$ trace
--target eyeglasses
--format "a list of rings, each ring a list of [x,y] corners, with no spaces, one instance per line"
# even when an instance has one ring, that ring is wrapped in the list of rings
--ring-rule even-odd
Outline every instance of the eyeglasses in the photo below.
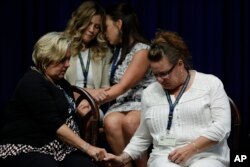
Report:
[[[165,78],[172,72],[176,65],[175,63],[168,71],[160,72],[156,74],[153,75],[157,78],[160,77],[161,78]]]

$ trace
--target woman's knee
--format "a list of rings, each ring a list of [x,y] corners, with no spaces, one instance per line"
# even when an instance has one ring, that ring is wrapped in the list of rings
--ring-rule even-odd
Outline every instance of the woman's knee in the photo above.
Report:
[[[138,127],[140,123],[140,115],[136,114],[132,114],[134,115],[127,115],[122,121],[122,125],[123,131],[125,131],[127,133],[134,133]]]
[[[114,113],[114,114],[112,113],[108,115],[104,118],[103,123],[104,128],[105,132],[106,133],[120,131],[121,129],[122,117]]]
[[[148,166],[153,167],[181,167],[181,165],[176,164],[168,160],[169,159],[165,156],[162,156],[158,157],[152,161],[148,163]]]
[[[190,166],[191,167],[202,167],[200,166],[205,167],[226,167],[223,163],[216,159],[208,158],[201,158],[203,159],[199,159],[193,162]]]

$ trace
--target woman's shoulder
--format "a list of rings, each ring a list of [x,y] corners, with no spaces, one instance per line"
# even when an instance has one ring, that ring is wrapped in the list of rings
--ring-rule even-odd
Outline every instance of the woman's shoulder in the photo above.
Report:
[[[195,82],[194,82],[196,86],[195,87],[205,88],[208,87],[215,87],[221,85],[223,85],[222,81],[216,76],[212,74],[208,74],[200,72],[194,71],[196,72],[195,77]]]
[[[152,83],[147,87],[147,88],[143,90],[142,99],[143,106],[144,105],[148,106],[146,107],[151,107],[157,105],[163,105],[167,103],[166,98],[165,92],[162,86],[156,81]]]
[[[145,92],[150,93],[156,93],[164,91],[163,88],[159,82],[155,81],[156,82],[153,82],[147,86],[144,90]]]
[[[150,46],[149,45],[144,43],[139,42],[135,44],[133,48],[134,51],[138,51],[144,49],[145,49],[149,50]]]
[[[148,98],[154,97],[158,97],[164,95],[165,95],[164,90],[160,83],[156,81],[152,83],[147,86],[143,91],[143,95]]]
[[[216,76],[212,74],[208,74],[200,72],[197,72],[196,70],[196,77],[199,81],[212,82],[220,82],[221,80]]]
[[[16,89],[21,90],[26,90],[24,91],[33,90],[37,88],[42,84],[44,84],[45,80],[43,76],[38,72],[34,70],[30,69],[31,70],[28,70],[18,82],[17,85]]]
[[[24,75],[20,81],[25,82],[25,81],[28,82],[32,82],[30,83],[35,82],[39,80],[44,80],[44,78],[42,74],[32,69],[29,69]]]

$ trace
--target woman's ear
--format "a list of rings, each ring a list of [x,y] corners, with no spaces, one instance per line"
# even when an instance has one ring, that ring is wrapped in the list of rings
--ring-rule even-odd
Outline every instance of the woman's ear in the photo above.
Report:
[[[119,18],[116,22],[116,24],[119,29],[120,31],[122,27],[122,20],[120,19]]]

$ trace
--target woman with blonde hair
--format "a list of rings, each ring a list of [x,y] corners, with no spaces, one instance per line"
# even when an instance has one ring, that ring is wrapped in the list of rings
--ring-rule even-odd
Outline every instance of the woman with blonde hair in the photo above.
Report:
[[[65,74],[65,78],[73,85],[78,86],[87,90],[94,98],[98,96],[98,93],[103,91],[105,88],[109,87],[109,76],[108,71],[111,54],[107,44],[104,38],[104,31],[105,11],[100,5],[93,1],[86,1],[81,4],[73,13],[71,18],[68,23],[65,33],[72,39],[72,46],[73,50],[71,59],[70,60],[70,66]],[[102,88],[104,89],[97,89]]]
[[[81,139],[77,122],[79,115],[84,115],[90,111],[90,106],[86,100],[82,100],[78,106],[76,107],[71,86],[64,78],[64,74],[69,66],[69,61],[71,54],[70,50],[71,40],[62,33],[54,32],[46,34],[39,39],[35,45],[32,56],[35,66],[28,71],[19,82],[17,86],[6,113],[6,122],[1,132],[0,149],[0,166],[17,167],[15,166],[35,167],[72,167],[70,166],[79,167],[83,165],[91,167],[96,167],[92,159],[98,161],[103,159],[107,153],[104,149],[93,146]]]

